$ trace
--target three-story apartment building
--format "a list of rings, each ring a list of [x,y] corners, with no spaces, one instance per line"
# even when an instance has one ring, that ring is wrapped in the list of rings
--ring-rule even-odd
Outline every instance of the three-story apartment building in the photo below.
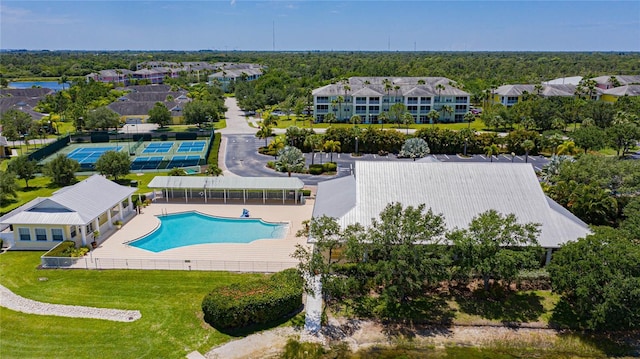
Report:
[[[406,109],[414,118],[414,123],[432,123],[437,117],[429,114],[432,110],[438,113],[437,122],[462,122],[465,114],[469,111],[470,103],[470,94],[456,87],[456,83],[449,79],[442,77],[352,77],[342,82],[315,89],[312,93],[314,101],[314,118],[316,122],[324,122],[327,114],[333,113],[337,122],[349,122],[354,115],[358,115],[363,123],[379,123],[381,114],[385,113],[389,116],[393,106],[398,103],[404,104]]]

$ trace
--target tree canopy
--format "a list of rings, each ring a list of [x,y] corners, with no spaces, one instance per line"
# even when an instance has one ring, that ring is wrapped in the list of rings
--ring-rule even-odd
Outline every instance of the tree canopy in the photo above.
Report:
[[[44,165],[43,169],[43,173],[51,178],[52,183],[59,186],[66,186],[71,184],[76,181],[75,172],[79,170],[80,166],[78,162],[69,158],[63,154],[57,154],[51,161]]]
[[[119,125],[119,115],[107,107],[100,107],[90,111],[89,110],[86,116],[86,127],[90,129],[101,129],[106,130],[110,128],[117,128]]]
[[[119,176],[124,176],[129,174],[131,162],[128,152],[107,151],[100,156],[96,162],[95,167],[100,174],[113,177],[116,181]]]
[[[302,172],[305,167],[305,158],[302,152],[296,147],[286,146],[278,152],[278,157],[275,163],[276,169],[279,171],[286,172],[290,178],[292,172]]]
[[[21,179],[25,179],[25,187],[29,188],[28,181],[34,178],[37,170],[37,165],[36,161],[30,160],[27,155],[21,155],[9,161],[8,166],[8,170],[14,173]]]
[[[626,238],[621,231],[609,228],[600,228],[592,235],[566,244],[555,254],[548,269],[551,278],[553,289],[561,294],[563,303],[556,307],[556,314],[561,315],[558,311],[563,310],[570,312],[574,318],[578,318],[578,323],[571,323],[587,329],[597,330],[604,329],[615,330],[636,329],[640,328],[640,261],[640,246]]]
[[[473,218],[467,229],[457,230],[450,233],[449,239],[453,244],[453,248],[456,258],[455,263],[460,267],[462,272],[469,276],[479,276],[483,279],[485,290],[489,289],[491,279],[512,281],[521,269],[529,269],[537,267],[540,252],[537,240],[539,224],[529,223],[524,224],[518,223],[515,214],[503,215],[494,210],[489,210]]]
[[[164,104],[160,102],[156,102],[153,108],[149,111],[148,116],[149,114],[148,122],[158,124],[160,128],[164,128],[167,125],[171,123],[171,113]]]

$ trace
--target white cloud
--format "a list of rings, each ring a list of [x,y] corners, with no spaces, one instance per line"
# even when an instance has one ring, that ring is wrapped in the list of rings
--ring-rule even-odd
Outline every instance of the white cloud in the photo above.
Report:
[[[52,15],[38,14],[28,9],[12,7],[9,7],[5,5],[0,5],[0,18],[2,19],[2,23],[7,24],[31,24],[36,23],[48,25],[59,25],[75,23],[80,22],[74,19],[69,15]]]

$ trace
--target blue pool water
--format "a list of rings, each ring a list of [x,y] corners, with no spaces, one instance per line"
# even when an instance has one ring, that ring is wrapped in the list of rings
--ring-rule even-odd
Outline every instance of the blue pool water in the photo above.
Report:
[[[23,81],[19,82],[9,82],[9,88],[21,89],[30,88],[37,86],[44,88],[48,88],[56,91],[63,90],[63,85],[55,81]],[[72,84],[68,83],[64,85],[65,89],[68,89]]]
[[[287,228],[285,224],[265,222],[259,219],[241,218],[223,218],[205,215],[194,211],[182,213],[165,215],[159,217],[161,224],[155,231],[139,239],[129,243],[132,246],[154,252],[159,252],[174,248],[198,244],[223,243],[248,243],[260,239],[277,239],[284,238]]]

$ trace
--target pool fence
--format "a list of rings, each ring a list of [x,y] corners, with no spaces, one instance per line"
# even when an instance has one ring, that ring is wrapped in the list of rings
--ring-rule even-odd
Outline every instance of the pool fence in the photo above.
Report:
[[[296,267],[299,262],[293,261],[286,261],[282,262],[274,261],[239,261],[205,260],[200,259],[196,260],[172,259],[129,259],[103,258],[93,257],[92,251],[85,256],[76,258],[70,257],[41,257],[41,267],[48,269],[117,269],[140,270],[183,270],[243,272],[275,273],[285,269]]]

